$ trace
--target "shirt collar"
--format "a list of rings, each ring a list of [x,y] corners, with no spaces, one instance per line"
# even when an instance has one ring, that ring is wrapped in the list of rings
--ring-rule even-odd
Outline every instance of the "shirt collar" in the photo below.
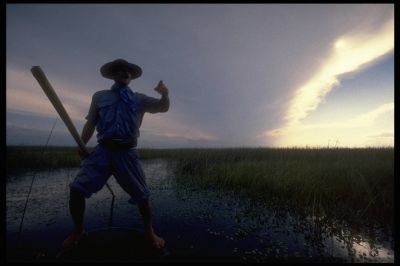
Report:
[[[134,104],[134,98],[133,93],[128,86],[116,83],[110,89],[118,93],[123,101],[128,104]]]
[[[125,89],[124,88],[128,89],[130,88],[126,85],[125,85],[118,83],[114,83],[111,88],[111,90],[115,90],[117,91],[121,89]]]

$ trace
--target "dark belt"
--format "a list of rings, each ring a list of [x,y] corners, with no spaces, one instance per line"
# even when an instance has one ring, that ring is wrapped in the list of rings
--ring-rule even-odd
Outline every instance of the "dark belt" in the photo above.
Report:
[[[137,141],[133,139],[103,139],[98,142],[102,145],[102,146],[112,150],[124,150],[136,147]]]

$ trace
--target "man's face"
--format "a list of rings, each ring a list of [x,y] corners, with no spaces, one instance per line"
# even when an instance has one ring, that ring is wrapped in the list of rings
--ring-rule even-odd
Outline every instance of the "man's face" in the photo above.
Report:
[[[128,85],[132,79],[132,75],[130,71],[126,68],[119,68],[118,70],[117,68],[113,74],[113,80],[118,83],[125,85]]]

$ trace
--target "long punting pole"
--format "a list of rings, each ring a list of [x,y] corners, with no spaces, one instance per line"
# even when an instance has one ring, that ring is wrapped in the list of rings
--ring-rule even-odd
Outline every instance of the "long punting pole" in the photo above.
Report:
[[[54,90],[40,66],[33,66],[31,69],[32,74],[36,79],[45,93],[65,124],[81,150],[88,152],[85,144],[78,133],[71,119],[65,109],[62,103]],[[114,194],[107,182],[106,185],[113,197],[114,197]]]

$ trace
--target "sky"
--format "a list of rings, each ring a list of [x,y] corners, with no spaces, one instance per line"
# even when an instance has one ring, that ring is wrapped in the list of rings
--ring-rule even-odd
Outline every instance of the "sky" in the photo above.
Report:
[[[111,88],[113,82],[101,76],[99,70],[102,65],[118,58],[137,64],[144,70],[142,76],[132,81],[129,86],[134,91],[158,98],[154,88],[161,79],[169,89],[171,106],[168,112],[154,114],[146,113],[141,127],[138,147],[149,148],[222,147],[371,147],[394,146],[394,4],[6,4],[6,145],[44,145],[54,125],[48,145],[76,145],[72,137],[30,71],[32,66],[40,66],[59,96],[78,131],[82,131],[93,94],[97,91]],[[96,144],[95,133],[89,142],[92,146]]]

